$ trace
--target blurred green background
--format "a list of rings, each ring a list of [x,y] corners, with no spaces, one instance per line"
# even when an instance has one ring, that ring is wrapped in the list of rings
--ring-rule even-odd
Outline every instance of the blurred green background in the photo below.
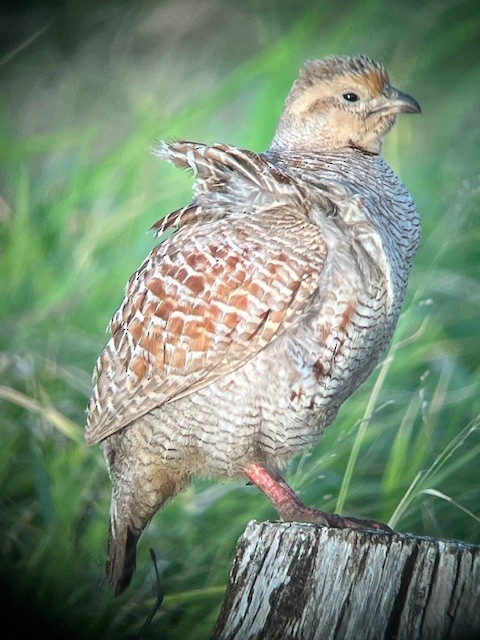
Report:
[[[408,296],[389,357],[347,403],[316,448],[291,462],[286,476],[309,505],[392,522],[398,531],[480,543],[480,369],[480,215],[479,211],[480,107],[480,9],[478,3],[452,0],[385,2],[321,2],[204,0],[16,3],[0,9],[0,500],[0,570],[17,629],[35,614],[70,637],[207,639],[217,618],[237,539],[250,519],[276,518],[274,511],[257,489],[240,482],[197,481],[156,516],[140,541],[137,572],[129,591],[115,600],[104,582],[104,568],[110,485],[99,447],[87,448],[82,439],[92,367],[107,338],[105,328],[122,297],[125,282],[154,244],[148,229],[160,217],[191,198],[191,178],[153,158],[149,149],[156,139],[179,137],[207,142],[224,141],[261,151],[268,146],[284,99],[304,59],[336,53],[365,53],[385,63],[394,85],[414,95],[423,108],[422,116],[400,117],[384,148],[384,155],[411,191],[422,214],[424,239],[411,278]],[[154,548],[166,597],[150,625],[141,630],[155,601],[155,581],[149,547]]]

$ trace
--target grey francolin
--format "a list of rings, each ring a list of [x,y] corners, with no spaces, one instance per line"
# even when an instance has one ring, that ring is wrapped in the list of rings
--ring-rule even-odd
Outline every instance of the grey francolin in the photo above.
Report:
[[[415,99],[391,86],[385,68],[366,56],[336,56],[306,63],[288,96],[270,150],[260,154],[223,144],[210,145],[181,141],[159,147],[158,155],[180,167],[190,169],[195,177],[193,202],[156,223],[157,236],[172,228],[174,233],[156,246],[128,282],[125,298],[110,324],[111,338],[98,359],[88,411],[87,442],[101,444],[113,485],[108,546],[107,576],[117,595],[127,587],[134,572],[137,540],[154,514],[195,475],[247,478],[266,494],[284,520],[298,520],[336,527],[390,529],[379,523],[324,513],[305,506],[282,478],[279,470],[294,454],[312,445],[335,417],[340,406],[370,374],[385,351],[396,325],[420,234],[417,210],[408,191],[379,154],[383,138],[400,112],[416,113],[421,111]]]

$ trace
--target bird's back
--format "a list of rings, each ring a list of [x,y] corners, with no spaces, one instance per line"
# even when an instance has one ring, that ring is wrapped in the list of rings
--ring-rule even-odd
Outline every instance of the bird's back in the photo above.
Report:
[[[193,162],[200,148],[198,173],[205,173],[197,189],[196,211],[186,208],[161,224],[160,233],[171,224],[181,228],[155,250],[133,277],[125,301],[113,321],[113,337],[104,355],[111,368],[101,365],[98,397],[92,404],[90,439],[100,439],[138,421],[169,449],[194,450],[196,463],[184,453],[178,456],[197,472],[236,475],[249,456],[260,455],[278,463],[312,441],[335,416],[340,404],[361,384],[377,363],[389,341],[397,321],[412,258],[418,243],[418,224],[415,208],[402,184],[382,160],[356,151],[312,156],[267,154],[263,157],[225,145],[218,154],[207,147],[179,143],[171,147],[176,162]],[[260,183],[254,188],[244,175],[247,167]],[[186,317],[196,322],[197,334],[188,334],[193,326]],[[176,349],[168,361],[168,349]],[[142,317],[143,332],[137,328]]]

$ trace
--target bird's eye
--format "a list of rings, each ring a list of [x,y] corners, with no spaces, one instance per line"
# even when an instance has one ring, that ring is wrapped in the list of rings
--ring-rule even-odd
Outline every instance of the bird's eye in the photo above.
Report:
[[[344,94],[343,95],[344,100],[348,101],[349,102],[355,102],[359,100],[359,96],[356,94],[352,92],[348,92]]]

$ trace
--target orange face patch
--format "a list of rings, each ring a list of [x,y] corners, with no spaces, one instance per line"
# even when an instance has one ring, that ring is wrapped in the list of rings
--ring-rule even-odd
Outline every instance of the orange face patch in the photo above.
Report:
[[[357,77],[356,81],[364,86],[371,95],[380,94],[384,89],[386,84],[388,84],[388,79],[385,74],[382,73],[378,70],[373,70],[370,72]]]

